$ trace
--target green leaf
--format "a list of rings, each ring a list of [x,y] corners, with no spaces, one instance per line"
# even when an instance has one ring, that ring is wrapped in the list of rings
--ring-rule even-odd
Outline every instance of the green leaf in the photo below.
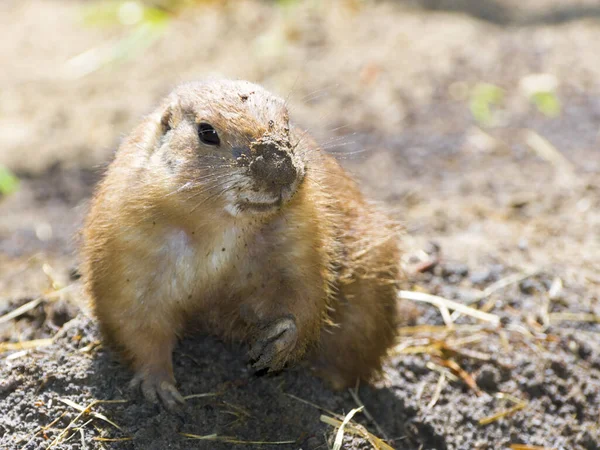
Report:
[[[490,125],[493,121],[493,107],[500,105],[502,103],[504,96],[504,91],[499,87],[495,85],[487,83],[478,83],[471,92],[469,107],[472,114],[476,121],[483,125]]]
[[[537,108],[541,113],[548,117],[553,118],[559,116],[561,111],[561,106],[560,102],[554,92],[537,92],[530,96],[530,100]]]
[[[276,4],[279,6],[287,7],[288,6],[294,6],[298,4],[299,2],[299,0],[276,0]]]
[[[160,21],[156,22],[144,22],[136,27],[124,38],[117,42],[112,49],[111,56],[106,63],[113,63],[130,59],[150,47],[164,32],[168,23],[167,21]]]
[[[95,2],[90,5],[83,6],[83,19],[85,25],[92,26],[107,26],[120,24],[118,13],[121,6],[121,2],[111,1],[104,1],[100,2]]]
[[[171,19],[171,15],[167,11],[156,8],[150,7],[146,7],[144,11],[143,22],[154,25],[166,25],[169,20]]]
[[[19,181],[17,177],[6,167],[0,166],[0,194],[7,195],[17,190],[18,189]]]
[[[142,2],[136,1],[102,1],[83,8],[83,19],[85,24],[91,26],[112,26],[117,25],[130,26],[134,26],[146,24],[154,24],[165,23],[170,18],[170,14],[164,10],[150,6],[146,6]]]

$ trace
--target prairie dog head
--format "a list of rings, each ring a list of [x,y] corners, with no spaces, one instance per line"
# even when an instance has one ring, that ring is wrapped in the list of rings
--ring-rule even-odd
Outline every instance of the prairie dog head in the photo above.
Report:
[[[295,148],[296,143],[291,142],[288,112],[283,100],[257,85],[244,81],[219,80],[186,84],[177,88],[153,116],[157,130],[149,147],[150,170],[171,193],[185,199],[191,208],[203,201],[207,207],[220,208],[234,216],[249,214],[265,214],[276,211],[292,198],[304,178],[305,163]]]

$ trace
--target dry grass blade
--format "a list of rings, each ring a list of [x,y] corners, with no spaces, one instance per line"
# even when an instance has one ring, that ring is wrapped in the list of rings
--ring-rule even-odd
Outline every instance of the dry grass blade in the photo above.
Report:
[[[461,358],[476,360],[476,361],[489,362],[493,363],[505,369],[514,369],[514,365],[499,360],[494,356],[481,352],[475,350],[461,349],[450,346],[446,346],[444,350]]]
[[[73,284],[49,293],[41,297],[36,298],[30,301],[10,312],[0,317],[0,325],[11,320],[33,309],[46,300],[55,300],[59,298],[62,294],[73,288]]]
[[[333,447],[333,450],[340,450],[342,443],[344,435],[344,431],[346,426],[350,421],[355,414],[363,410],[363,407],[357,407],[359,408],[352,409],[344,418],[337,431]]]
[[[348,432],[361,437],[369,441],[373,448],[377,450],[394,450],[392,447],[381,439],[366,430],[362,427],[349,422],[346,427]],[[341,426],[342,421],[329,416],[321,415],[320,420],[324,423],[337,428]]]
[[[46,425],[41,427],[34,433],[33,434],[30,440],[25,443],[25,445],[19,450],[25,450],[40,432],[43,432],[51,428],[66,415],[66,412],[63,412],[60,416],[56,417],[53,421]]]
[[[104,403],[125,403],[129,400],[95,400],[86,407],[77,404],[69,399],[64,399],[60,398],[57,400],[79,411],[83,414],[87,413],[92,416],[108,423],[121,431],[121,427],[116,424],[109,419],[103,414],[92,411],[91,412],[91,408],[97,404]]]
[[[298,440],[274,441],[249,441],[238,439],[233,437],[225,436],[220,436],[216,434],[202,435],[198,435],[187,433],[178,433],[181,435],[190,439],[203,440],[218,441],[232,444],[247,445],[280,445],[295,444]]]
[[[114,442],[129,441],[133,440],[133,437],[113,438],[95,437],[91,440],[103,442]]]
[[[13,343],[0,343],[0,353],[17,350],[25,350],[51,345],[54,339],[48,338],[46,339],[38,339]]]
[[[224,401],[221,403],[227,407],[231,408],[230,410],[226,410],[223,412],[231,414],[237,417],[242,417],[251,418],[252,414],[244,408],[238,405],[228,402]]]
[[[190,394],[192,395],[183,396],[184,400],[187,400],[197,398],[211,397],[220,395],[219,393],[213,392],[208,392],[210,393]]]
[[[454,325],[452,329],[450,329],[445,325],[418,325],[414,326],[409,326],[401,327],[397,330],[399,335],[408,335],[426,333],[439,333],[462,332],[477,332],[483,329],[481,325]]]
[[[347,427],[349,431],[356,435],[358,435],[368,440],[375,449],[394,450],[387,443],[364,428],[356,426],[351,423]],[[287,393],[283,394],[295,400],[330,414],[332,417],[321,415],[320,420],[323,422],[335,427],[339,427],[342,422],[343,416],[336,413],[311,402]],[[365,415],[372,421],[379,432],[384,435],[377,423],[370,417],[365,408]],[[358,396],[354,396],[355,401],[364,407]],[[350,390],[352,395],[354,393]]]
[[[478,421],[479,425],[487,425],[497,421],[502,418],[510,415],[516,412],[525,408],[526,403],[522,403],[514,406],[498,413],[481,419]]]
[[[295,400],[320,410],[326,412],[335,417],[339,417],[339,415],[332,411],[328,409],[311,402],[303,399],[292,394],[286,393],[283,394]]]
[[[455,340],[439,340],[426,338],[426,345],[407,345],[407,342],[402,342],[394,347],[392,351],[393,355],[404,354],[427,354],[437,356],[446,356],[450,355],[465,359],[469,359],[486,362],[492,362],[504,368],[512,368],[511,365],[498,361],[491,355],[479,351],[463,348],[463,346],[482,340],[483,334],[474,334],[466,338]]]
[[[67,405],[76,409],[81,412],[58,434],[58,435],[50,444],[47,448],[48,450],[60,443],[61,441],[68,431],[74,428],[74,424],[83,416],[87,413],[96,418],[103,420],[120,429],[118,426],[101,414],[95,413],[90,411],[90,408],[99,403],[122,403],[127,401],[125,400],[117,400],[109,401],[95,400],[86,407],[83,407],[67,399],[59,399],[58,400]]]
[[[465,384],[478,396],[482,396],[482,391],[481,391],[473,377],[467,372],[457,363],[455,361],[438,358],[436,358],[436,363],[451,370],[462,379]]]
[[[347,389],[353,398],[355,402],[359,407],[363,408],[363,413],[367,418],[375,427],[377,431],[385,440],[389,440],[386,434],[374,418],[367,409],[361,400],[358,394],[358,384],[355,389]]]
[[[320,418],[321,421],[335,427],[339,427],[342,422],[343,416],[309,401],[303,399],[288,393],[283,394],[295,400],[330,414],[332,417],[321,415]],[[356,435],[358,435],[368,440],[375,449],[394,450],[388,444],[378,437],[374,435],[364,428],[356,426],[351,423],[347,427],[350,432]],[[373,421],[379,432],[379,428],[373,419]],[[354,401],[360,401],[357,396]]]
[[[547,140],[533,130],[525,130],[525,139],[528,146],[541,158],[549,162],[566,174],[572,174],[574,171],[574,166],[567,158],[562,155],[563,154]]]
[[[97,340],[83,347],[78,349],[79,352],[84,353],[88,353],[94,350],[96,350],[102,347],[102,345],[101,341]]]
[[[511,401],[516,404],[514,406],[505,410],[490,416],[483,418],[478,421],[479,425],[487,425],[497,421],[502,418],[510,415],[525,408],[527,406],[527,402],[519,399],[507,394],[499,393],[495,395],[498,398],[505,398]]]
[[[579,322],[600,323],[600,316],[590,313],[584,313],[562,312],[555,313],[550,313],[549,316],[550,322],[562,322],[566,321]]]
[[[538,446],[523,444],[512,444],[509,446],[510,450],[557,450],[554,448]]]
[[[441,373],[435,388],[434,395],[433,395],[431,400],[427,406],[427,409],[432,409],[435,405],[439,399],[444,386],[445,385],[446,377],[444,373]]]
[[[94,419],[92,418],[86,422],[72,429],[73,433],[68,438],[63,441],[63,444],[68,442],[77,436],[77,432],[82,432],[85,427],[91,423]]]
[[[69,429],[71,429],[76,422],[85,414],[85,410],[79,413],[66,427],[62,430],[50,444],[47,448],[47,450],[51,449],[53,447],[59,443],[67,433]]]
[[[47,430],[53,427],[53,425],[54,425],[68,413],[65,411],[59,416],[47,425],[41,427],[41,430]]]
[[[35,299],[28,302],[12,311],[0,317],[0,325],[11,320],[33,309],[45,300],[41,297]]]
[[[493,314],[486,313],[460,303],[441,297],[429,294],[418,292],[401,290],[398,294],[399,298],[432,304],[442,311],[443,310],[453,310],[468,316],[497,325],[500,323],[500,318]]]
[[[181,435],[188,438],[198,440],[216,440],[220,437],[217,434],[201,435],[192,434],[188,433],[178,433]]]
[[[518,273],[510,275],[495,282],[490,285],[486,288],[476,297],[475,301],[479,301],[488,297],[497,291],[513,284],[518,283],[526,279],[539,274],[539,270],[536,269],[522,273]]]
[[[473,298],[472,300],[468,302],[469,304],[481,301],[486,299],[496,292],[504,288],[517,283],[541,273],[537,270],[530,270],[523,273],[517,273],[510,275],[495,282],[490,285]],[[480,311],[489,312],[494,306],[496,302],[490,299],[486,304],[479,308]],[[461,314],[456,310],[451,317],[453,321],[456,321]]]
[[[439,365],[432,362],[433,361],[429,361],[426,363],[426,367],[431,370],[437,372],[441,374],[443,373],[447,379],[448,378],[451,381],[456,382],[460,380],[460,378],[455,375],[449,370]]]
[[[242,440],[234,438],[227,437],[223,437],[220,441],[227,443],[239,445],[282,445],[294,444],[298,441],[296,440],[272,441],[250,441]]]
[[[437,341],[427,345],[418,345],[401,348],[400,349],[398,345],[394,350],[394,354],[426,354],[437,355],[441,354],[441,350],[445,344],[441,341]]]

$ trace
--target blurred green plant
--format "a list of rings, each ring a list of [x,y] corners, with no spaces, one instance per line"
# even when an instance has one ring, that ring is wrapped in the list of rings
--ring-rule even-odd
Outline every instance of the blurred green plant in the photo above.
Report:
[[[500,106],[504,98],[504,90],[501,88],[495,85],[487,83],[479,83],[471,90],[469,103],[470,111],[474,118],[480,125],[487,126],[492,124],[494,119],[494,108]]]
[[[125,61],[144,51],[163,35],[178,8],[191,2],[179,1],[170,2],[172,8],[167,9],[160,6],[156,6],[137,1],[109,1],[94,2],[83,9],[83,23],[89,26],[121,26],[129,29],[128,33],[122,38],[106,45],[90,49],[68,61],[67,66],[70,70],[72,76],[76,78],[87,75],[107,65]]]
[[[554,92],[538,92],[530,96],[530,101],[535,105],[540,112],[546,116],[551,118],[559,116],[561,111],[561,105],[559,100]]]
[[[541,113],[547,117],[552,118],[559,116],[561,112],[561,104],[556,92],[558,87],[558,81],[554,75],[546,73],[536,73],[523,76],[519,82],[519,92]],[[483,126],[489,126],[493,124],[495,120],[495,113],[502,104],[504,100],[505,92],[502,88],[492,84],[482,82],[475,85],[469,92],[469,106],[471,113],[476,121]]]
[[[170,15],[168,10],[145,4],[140,1],[130,1],[101,1],[84,7],[83,14],[83,20],[86,25],[101,26],[121,25],[130,26],[149,24],[161,24],[168,19]]]
[[[551,118],[559,116],[561,111],[561,105],[556,93],[557,88],[559,83],[557,79],[554,75],[547,73],[538,73],[536,74],[530,74],[524,77],[520,81],[520,89],[533,105],[544,115]]]
[[[104,67],[126,61],[133,58],[142,53],[161,37],[177,15],[197,5],[212,3],[224,6],[235,5],[235,1],[203,0],[98,0],[83,7],[83,23],[88,26],[123,27],[129,30],[122,38],[97,47],[92,48],[70,59],[66,64],[67,76],[74,78],[79,78],[92,73]],[[303,0],[275,0],[275,4],[283,9],[288,9],[301,4]],[[316,5],[321,5],[320,0],[311,0]]]
[[[18,189],[19,184],[19,180],[9,169],[5,167],[0,165],[0,195],[7,195],[14,192]]]
[[[298,4],[300,0],[275,0],[275,3],[279,6],[289,6]]]

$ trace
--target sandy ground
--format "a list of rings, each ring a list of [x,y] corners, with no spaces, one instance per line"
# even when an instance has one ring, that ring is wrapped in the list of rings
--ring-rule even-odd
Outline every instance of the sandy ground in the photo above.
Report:
[[[95,2],[6,0],[0,5],[2,70],[0,74],[0,165],[10,168],[21,180],[17,192],[0,197],[0,316],[39,297],[39,305],[14,319],[0,322],[0,449],[116,448],[120,449],[257,448],[270,443],[281,448],[325,449],[332,445],[335,429],[320,420],[320,415],[346,414],[358,404],[351,392],[332,392],[302,367],[259,378],[247,367],[244,346],[231,347],[206,336],[186,339],[175,352],[176,375],[183,394],[212,394],[190,399],[183,411],[173,416],[126,390],[131,375],[100,344],[95,322],[88,315],[78,276],[77,233],[93,188],[122,137],[177,83],[213,75],[250,79],[290,99],[292,119],[315,135],[360,181],[365,193],[385,203],[408,230],[404,239],[407,288],[427,292],[485,309],[501,319],[498,327],[462,315],[450,331],[435,307],[405,300],[399,339],[380,386],[361,386],[356,393],[370,414],[358,413],[353,421],[398,449],[532,449],[518,444],[558,449],[600,449],[600,187],[600,65],[596,43],[600,41],[600,9],[595,1],[430,1],[242,2],[209,2],[181,10],[171,18],[162,34],[113,63],[105,59],[137,30],[110,21],[101,26],[85,20]],[[555,118],[544,115],[533,105],[524,87],[537,74],[550,75],[561,110]],[[482,125],[470,110],[484,82],[503,90],[489,122]],[[372,448],[364,434],[346,434],[344,448]],[[218,437],[211,440],[192,440],[182,434]],[[118,403],[98,403],[80,413],[95,400],[125,400]]]

